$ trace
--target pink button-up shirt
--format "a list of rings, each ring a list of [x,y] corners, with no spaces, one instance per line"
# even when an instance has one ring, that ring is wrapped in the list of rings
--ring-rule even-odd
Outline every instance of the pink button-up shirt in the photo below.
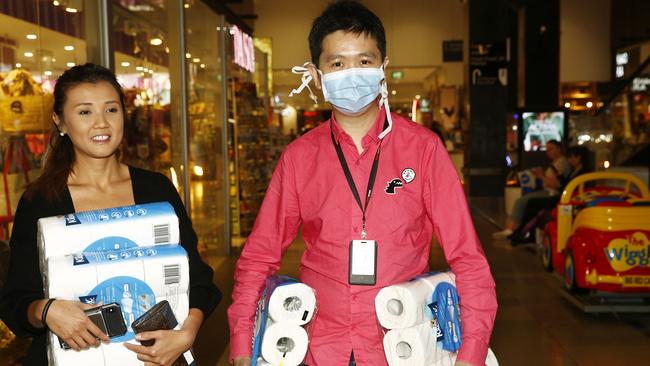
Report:
[[[368,237],[378,242],[377,273],[377,286],[348,285],[349,247],[351,240],[360,239],[362,213],[350,190],[330,137],[330,128],[341,146],[359,193],[363,197],[385,119],[383,107],[373,127],[362,140],[363,153],[359,154],[351,137],[340,128],[334,118],[291,143],[284,152],[275,171],[253,230],[247,241],[237,264],[232,304],[228,311],[231,336],[231,358],[251,354],[252,328],[258,299],[266,277],[278,271],[284,252],[296,236],[302,223],[306,249],[301,259],[300,279],[316,290],[318,313],[314,321],[306,363],[311,366],[330,366],[347,365],[352,351],[359,366],[378,366],[387,364],[382,345],[383,333],[376,319],[374,301],[377,292],[383,287],[406,281],[427,271],[431,241],[435,231],[452,271],[456,274],[457,287],[461,301],[462,343],[458,358],[477,366],[484,363],[497,307],[494,283],[485,256],[475,232],[459,177],[441,140],[430,130],[394,114],[392,130],[383,140],[376,182],[366,216]],[[416,173],[413,180],[403,178],[404,169],[411,169]],[[403,183],[390,194],[388,187],[396,178]]]

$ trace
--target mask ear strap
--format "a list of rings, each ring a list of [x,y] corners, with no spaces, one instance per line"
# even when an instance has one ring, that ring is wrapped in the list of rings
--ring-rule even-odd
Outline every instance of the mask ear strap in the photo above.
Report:
[[[392,129],[393,122],[392,119],[389,105],[388,100],[388,91],[387,84],[385,76],[381,83],[381,97],[379,101],[379,106],[381,109],[382,103],[385,108],[386,117],[388,122],[388,127],[378,135],[379,139],[383,139]],[[381,66],[382,72],[384,71],[384,65]]]
[[[315,102],[313,103],[318,103],[318,99],[309,86],[312,79],[312,77],[307,66],[311,63],[307,62],[300,66],[294,66],[291,71],[295,74],[302,75],[301,79],[302,83],[297,89],[293,89],[289,95],[290,98],[295,94],[299,94],[303,91],[305,87],[309,90],[310,98]]]

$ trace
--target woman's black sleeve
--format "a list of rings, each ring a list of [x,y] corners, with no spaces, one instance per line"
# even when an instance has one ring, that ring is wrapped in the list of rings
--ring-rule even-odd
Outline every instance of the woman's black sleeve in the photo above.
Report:
[[[190,297],[189,302],[190,308],[196,308],[201,309],[206,319],[210,315],[219,303],[222,297],[222,294],[213,282],[213,269],[205,263],[200,256],[197,248],[198,242],[198,238],[178,193],[168,178],[161,174],[162,183],[163,189],[168,201],[172,204],[179,219],[181,244],[187,252],[189,260],[190,274]]]
[[[0,317],[3,321],[17,336],[24,337],[43,333],[46,328],[36,328],[29,322],[27,313],[29,305],[35,301],[44,298],[43,285],[39,265],[39,257],[37,247],[37,218],[35,206],[23,197],[19,202],[16,212],[10,242],[10,260],[7,281],[0,294]]]

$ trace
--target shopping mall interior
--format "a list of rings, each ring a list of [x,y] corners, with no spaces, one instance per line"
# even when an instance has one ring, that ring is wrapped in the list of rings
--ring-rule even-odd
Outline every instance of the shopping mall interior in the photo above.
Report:
[[[639,0],[359,0],[381,19],[386,31],[388,66],[385,70],[390,110],[428,128],[439,131],[464,187],[475,226],[495,280],[499,307],[490,344],[501,365],[647,365],[650,346],[650,215],[648,210],[650,159],[650,1]],[[58,77],[69,68],[92,61],[114,71],[126,94],[125,134],[120,158],[129,165],[163,173],[172,181],[183,200],[199,238],[199,253],[214,271],[214,281],[225,297],[201,328],[193,349],[199,365],[229,365],[229,336],[226,312],[230,304],[237,260],[253,227],[276,164],[285,146],[329,119],[332,107],[321,99],[316,103],[305,93],[289,95],[302,81],[291,69],[311,60],[307,38],[313,21],[331,0],[0,0],[0,147],[3,176],[0,205],[0,290],[11,254],[8,246],[16,206],[26,186],[39,175],[52,127],[53,88]],[[558,139],[570,154],[573,147],[586,147],[592,181],[565,185],[561,198],[528,208],[512,234],[493,235],[508,229],[516,202],[540,185],[534,169],[548,166],[546,142]],[[0,320],[0,366],[20,364],[31,340],[15,337]],[[298,277],[304,243],[300,234],[286,252],[279,273]],[[432,271],[449,268],[435,235],[429,260]]]

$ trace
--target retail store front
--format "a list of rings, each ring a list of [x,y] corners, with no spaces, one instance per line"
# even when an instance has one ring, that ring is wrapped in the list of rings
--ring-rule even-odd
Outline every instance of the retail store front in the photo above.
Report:
[[[3,177],[0,192],[0,239],[8,239],[15,208],[27,184],[39,176],[42,160],[52,128],[53,89],[57,78],[70,67],[88,62],[101,64],[114,70],[126,94],[125,136],[121,150],[122,161],[134,166],[160,172],[170,178],[186,203],[199,238],[199,251],[215,267],[214,258],[230,255],[233,246],[240,246],[250,232],[279,154],[288,141],[271,117],[272,106],[269,73],[271,58],[271,41],[254,39],[249,28],[231,14],[222,14],[203,1],[139,0],[92,1],[88,0],[8,0],[0,2],[0,146]],[[6,344],[11,343],[10,334],[0,322],[0,359],[8,359]],[[12,353],[19,354],[21,347],[13,344]],[[0,252],[6,257],[9,252],[3,247]]]

